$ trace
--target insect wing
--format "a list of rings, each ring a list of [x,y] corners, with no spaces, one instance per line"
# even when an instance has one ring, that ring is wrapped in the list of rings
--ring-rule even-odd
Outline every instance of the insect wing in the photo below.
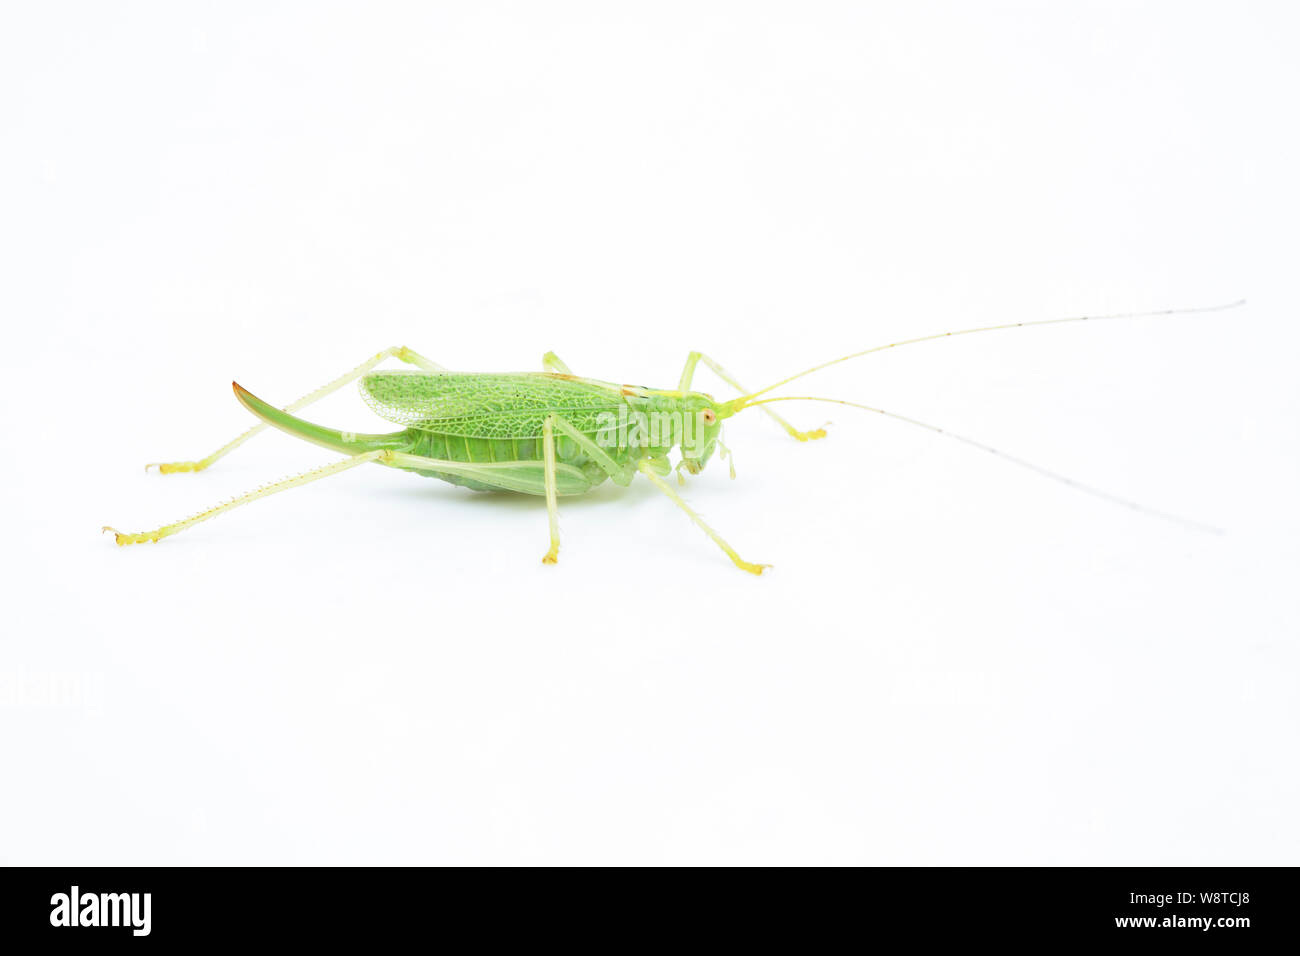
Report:
[[[476,438],[535,438],[541,435],[544,418],[555,412],[585,433],[594,434],[602,425],[601,413],[617,412],[620,405],[619,385],[539,373],[503,374],[431,373],[407,369],[371,373],[361,380],[362,395],[375,413],[390,421],[443,434]]]

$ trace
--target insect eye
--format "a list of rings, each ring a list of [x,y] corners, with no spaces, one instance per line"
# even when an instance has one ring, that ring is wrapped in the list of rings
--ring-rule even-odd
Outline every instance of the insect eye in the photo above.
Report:
[[[717,421],[717,417],[715,413],[712,409],[707,408],[703,410],[702,415],[703,420],[706,425],[712,425]]]

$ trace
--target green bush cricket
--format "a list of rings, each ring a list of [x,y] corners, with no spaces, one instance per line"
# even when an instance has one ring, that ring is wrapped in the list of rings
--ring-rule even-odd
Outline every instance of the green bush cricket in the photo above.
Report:
[[[119,545],[154,542],[254,500],[373,462],[472,488],[544,496],[548,512],[550,544],[542,562],[554,565],[559,551],[557,498],[585,493],[607,479],[625,487],[640,473],[689,516],[740,569],[757,575],[770,566],[746,561],[683,500],[667,479],[674,469],[669,456],[678,451],[677,478],[701,472],[715,454],[730,454],[721,441],[722,422],[746,408],[759,407],[791,436],[801,442],[825,437],[824,429],[800,431],[767,406],[778,401],[825,401],[873,412],[952,438],[1077,489],[1150,514],[1171,518],[930,424],[867,405],[813,396],[762,396],[809,374],[868,354],[953,336],[1062,323],[1212,312],[1243,304],[1239,302],[1205,308],[1062,318],[963,329],[889,343],[830,360],[752,392],[714,360],[699,352],[690,352],[676,389],[653,389],[578,377],[552,352],[543,357],[544,372],[485,374],[453,372],[404,347],[386,348],[346,374],[285,407],[276,408],[232,382],[238,400],[262,421],[203,459],[157,465],[161,474],[202,471],[268,426],[344,454],[347,458],[263,487],[184,519],[146,532],[124,533],[107,526]],[[310,423],[292,414],[356,380],[364,398],[381,417],[406,427],[384,435],[345,432]],[[701,362],[741,395],[724,402],[691,388],[695,371]],[[389,357],[411,364],[413,369],[375,371]]]

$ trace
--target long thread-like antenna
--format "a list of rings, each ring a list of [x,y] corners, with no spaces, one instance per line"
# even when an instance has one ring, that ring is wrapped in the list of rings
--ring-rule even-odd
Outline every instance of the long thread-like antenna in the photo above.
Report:
[[[1011,323],[939,333],[895,342],[870,348],[834,359],[812,367],[745,396],[746,399],[757,397],[807,375],[855,358],[904,346],[951,337],[1018,328],[1078,322],[1196,314],[1223,311],[1244,305],[1245,298],[1234,302],[1207,307],[1174,309],[1144,312],[1133,312],[1091,316],[1079,316]]]
[[[810,396],[785,396],[745,402],[745,407],[783,401],[812,401],[838,404],[876,413],[889,418],[922,428],[973,447],[1077,490],[1146,515],[1173,522],[1188,528],[1217,535],[1224,533],[1222,529],[1197,521],[1154,509],[1078,481],[1046,468],[1007,453],[981,442],[925,422],[876,407],[848,401]]]

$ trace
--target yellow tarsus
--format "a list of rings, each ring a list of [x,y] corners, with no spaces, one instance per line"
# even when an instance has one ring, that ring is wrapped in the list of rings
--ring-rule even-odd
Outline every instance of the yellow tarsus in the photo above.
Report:
[[[805,442],[825,438],[827,433],[824,427],[813,430],[804,432],[798,431],[790,431],[794,438],[801,442]]]
[[[122,546],[147,542],[157,542],[167,533],[160,529],[145,533],[123,533],[109,526],[104,526],[100,533],[109,532],[114,533],[116,545]]]
[[[158,468],[161,474],[168,474],[186,472],[198,472],[207,468],[211,463],[210,458],[198,461],[186,461],[166,463],[150,463],[145,466],[146,473],[152,468]]]

